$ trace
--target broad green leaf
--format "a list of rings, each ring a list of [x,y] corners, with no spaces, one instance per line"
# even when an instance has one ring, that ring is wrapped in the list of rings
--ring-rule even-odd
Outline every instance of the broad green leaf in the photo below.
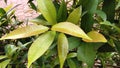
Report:
[[[69,46],[69,50],[71,50],[78,47],[80,44],[81,39],[76,37],[70,37],[68,38]]]
[[[10,61],[10,59],[9,59],[2,61],[0,64],[0,68],[6,68],[7,64],[8,65]]]
[[[65,33],[70,35],[78,37],[83,38],[90,40],[91,40],[91,38],[87,36],[85,32],[78,26],[72,23],[68,22],[62,22],[60,23],[59,23],[53,26],[52,29],[52,30]]]
[[[76,57],[77,55],[77,53],[73,52],[74,53],[70,53],[67,55],[67,59]]]
[[[42,13],[46,20],[52,25],[57,23],[56,18],[56,10],[54,4],[53,5],[52,0],[37,0],[38,8],[40,11],[40,13]]]
[[[18,28],[12,31],[8,34],[2,37],[0,40],[9,39],[13,39],[24,38],[28,37],[39,34],[43,33],[49,29],[50,28],[40,25],[29,25],[25,27]]]
[[[94,64],[94,60],[97,52],[97,49],[94,47],[96,46],[100,47],[99,46],[93,43],[85,43],[83,42],[82,44],[82,41],[77,51],[77,56],[78,60],[82,61],[86,63],[87,63],[88,67],[88,68],[92,68],[93,64]]]
[[[62,0],[62,2],[58,11],[57,20],[59,22],[65,21],[67,17],[67,9],[66,4],[64,0]]]
[[[48,31],[48,32],[39,36],[33,43],[29,49],[28,54],[28,63],[27,68],[29,68],[31,64],[44,54],[48,49],[54,40],[55,34],[57,34],[53,31]]]
[[[80,0],[80,3],[85,11],[87,11],[91,13],[94,13],[98,5],[98,0]]]
[[[4,55],[0,55],[0,60],[6,58],[8,56]]]
[[[75,24],[78,24],[81,19],[80,16],[81,18],[82,8],[81,6],[73,10],[70,14],[67,19],[67,21]]]
[[[69,68],[76,68],[76,66],[75,62],[71,59],[67,59],[67,62],[69,66]]]
[[[62,33],[60,35],[59,33],[58,40],[58,48],[57,46],[58,50],[58,54],[60,63],[60,68],[63,68],[64,63],[67,57],[68,51],[69,48],[68,49],[68,45],[69,47],[67,37]]]
[[[83,41],[88,42],[107,42],[106,38],[101,34],[99,32],[95,31],[92,31],[87,34],[92,40],[89,40],[83,39]]]

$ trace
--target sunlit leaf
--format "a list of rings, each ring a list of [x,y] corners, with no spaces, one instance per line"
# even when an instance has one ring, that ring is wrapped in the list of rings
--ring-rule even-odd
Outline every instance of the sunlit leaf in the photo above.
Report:
[[[7,13],[13,6],[13,4],[11,4],[7,6],[3,9],[6,11]]]
[[[0,60],[6,58],[8,56],[4,55],[0,55]]]
[[[83,8],[79,7],[75,9],[70,13],[70,14],[67,19],[67,21],[72,23],[77,24],[79,23],[82,11],[82,9]]]
[[[65,33],[70,35],[78,37],[83,38],[90,40],[91,40],[91,38],[87,36],[85,32],[78,26],[72,23],[68,22],[62,22],[60,23],[59,23],[53,26],[52,29],[52,30]]]
[[[28,37],[42,33],[48,30],[50,28],[40,25],[29,25],[25,27],[18,28],[12,31],[8,34],[2,37],[0,40],[7,39],[13,39],[24,38]]]
[[[10,59],[9,59],[2,61],[0,64],[0,68],[6,68],[7,64],[8,65],[10,61]]]
[[[87,34],[92,40],[89,40],[83,39],[83,41],[88,42],[107,42],[106,38],[100,33],[96,31],[92,31]]]
[[[38,8],[40,11],[40,13],[42,13],[46,20],[52,25],[56,23],[57,23],[56,18],[56,10],[53,3],[52,4],[52,0],[37,0]]]
[[[68,48],[69,50],[68,45],[68,41],[66,37],[62,32],[58,37],[58,53],[60,64],[60,68],[63,68],[64,63],[68,53]]]
[[[27,67],[29,68],[31,64],[44,54],[48,49],[52,43],[54,39],[56,33],[54,31],[50,31],[48,32],[44,34],[43,34],[36,39],[33,43],[29,49],[28,54],[28,66]]]

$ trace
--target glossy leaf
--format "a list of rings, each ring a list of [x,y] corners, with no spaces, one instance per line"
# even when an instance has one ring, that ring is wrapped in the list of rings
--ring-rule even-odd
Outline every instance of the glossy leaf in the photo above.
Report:
[[[53,26],[52,29],[52,30],[65,33],[70,35],[78,37],[83,38],[90,40],[92,39],[90,38],[89,38],[83,30],[78,26],[72,23],[68,22],[62,22],[60,23],[59,23]]]
[[[67,17],[67,8],[66,4],[64,0],[62,0],[62,2],[58,11],[58,14],[57,17],[58,15],[57,20],[59,22],[65,21]]]
[[[67,19],[67,21],[75,24],[78,24],[81,18],[80,19],[82,11],[82,10],[81,6],[73,10],[70,14]]]
[[[67,62],[69,66],[69,68],[76,68],[76,66],[75,62],[71,59],[67,59]]]
[[[92,31],[87,34],[92,40],[89,40],[83,39],[83,41],[88,42],[107,42],[106,38],[101,34],[99,32],[95,31]]]
[[[38,8],[40,11],[40,13],[42,13],[46,20],[52,25],[56,23],[57,23],[56,18],[56,10],[54,4],[53,5],[52,0],[37,0]]]
[[[2,61],[0,64],[0,68],[6,68],[7,64],[8,65],[10,61],[10,59],[9,59]]]
[[[29,68],[31,64],[44,54],[48,49],[52,43],[54,39],[55,35],[55,32],[53,31],[48,31],[48,32],[39,36],[33,43],[29,49],[28,54],[28,64],[27,68]]]
[[[92,68],[92,67],[94,63],[94,61],[97,51],[95,47],[95,46],[99,46],[98,45],[91,43],[82,43],[82,41],[77,51],[77,56],[78,60],[82,61],[86,63],[87,63],[88,67],[88,68]]]
[[[39,34],[43,33],[49,29],[50,28],[40,25],[29,25],[25,27],[18,28],[12,31],[8,34],[3,36],[0,40],[9,39],[13,39],[24,38],[28,37]]]
[[[58,37],[58,53],[60,64],[60,68],[63,68],[64,63],[66,59],[68,52],[68,48],[69,44],[68,46],[68,41],[66,37],[62,32]]]

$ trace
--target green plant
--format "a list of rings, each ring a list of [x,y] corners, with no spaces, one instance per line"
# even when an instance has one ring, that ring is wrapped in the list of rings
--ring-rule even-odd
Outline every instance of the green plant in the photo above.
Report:
[[[119,39],[120,27],[119,29],[120,18],[118,14],[120,14],[118,11],[119,11],[119,4],[120,0],[113,0],[109,1],[111,2],[109,6],[108,7],[108,2],[105,1],[107,0],[73,0],[69,2],[67,2],[64,0],[53,0],[55,1],[47,0],[37,0],[37,4],[38,6],[37,8],[34,4],[33,6],[32,0],[30,0],[30,5],[31,3],[32,8],[41,13],[37,18],[31,20],[29,20],[35,24],[31,25],[28,25],[24,27],[18,28],[12,31],[8,34],[0,38],[0,40],[11,39],[21,39],[23,40],[27,37],[31,38],[31,36],[35,36],[32,39],[33,42],[30,47],[26,47],[25,45],[25,48],[29,48],[27,58],[28,56],[27,68],[31,67],[35,68],[39,67],[46,68],[59,68],[57,67],[63,68],[70,67],[68,68],[73,68],[84,67],[83,64],[86,63],[88,68],[92,68],[94,65],[95,58],[99,59],[99,60],[103,61],[104,58],[108,56],[104,53],[109,52],[117,52],[117,50],[119,54]],[[15,49],[11,48],[12,51],[18,50],[18,46],[17,49],[15,46]],[[103,52],[105,57],[101,57],[103,56],[99,54]],[[67,7],[69,3],[73,3],[68,7]],[[22,54],[26,54],[27,50],[25,53]],[[118,16],[117,17],[117,18],[114,17]],[[32,40],[28,41],[31,42],[31,41]],[[8,54],[9,56],[9,51]]]

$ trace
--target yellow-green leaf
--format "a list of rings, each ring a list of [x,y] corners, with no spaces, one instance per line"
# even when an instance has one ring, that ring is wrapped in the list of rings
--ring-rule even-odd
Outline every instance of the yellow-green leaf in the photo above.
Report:
[[[13,6],[13,4],[11,4],[7,6],[3,9],[6,11],[7,13]]]
[[[100,33],[96,31],[92,31],[87,34],[92,40],[84,39],[83,40],[83,41],[88,42],[107,42],[106,38]]]
[[[57,23],[56,18],[56,10],[54,4],[53,5],[52,0],[37,0],[38,8],[40,11],[40,13],[42,13],[46,20],[52,25],[56,23]]]
[[[8,34],[2,37],[0,40],[7,39],[13,39],[24,38],[28,37],[42,33],[48,30],[50,28],[40,25],[29,25],[25,27],[18,28],[12,31]]]
[[[53,31],[48,31],[47,33],[43,34],[36,39],[33,43],[29,49],[28,54],[28,66],[27,67],[29,68],[31,64],[44,54],[48,49],[54,40],[55,34],[57,34]]]
[[[68,41],[66,37],[62,32],[58,37],[58,53],[60,64],[60,68],[63,68],[64,63],[68,53],[68,48],[69,50],[68,45]]]
[[[8,57],[5,55],[0,55],[0,60],[6,58]]]
[[[2,61],[0,64],[0,68],[6,68],[7,64],[8,65],[10,61],[10,59],[9,59]]]
[[[82,11],[82,10],[81,6],[73,10],[70,14],[67,19],[68,22],[73,22],[71,23],[78,24],[79,23]]]
[[[70,35],[78,37],[83,38],[90,40],[91,40],[91,38],[87,36],[87,34],[78,26],[72,23],[68,22],[62,22],[60,23],[59,23],[53,26],[52,29],[52,30],[65,33]]]

